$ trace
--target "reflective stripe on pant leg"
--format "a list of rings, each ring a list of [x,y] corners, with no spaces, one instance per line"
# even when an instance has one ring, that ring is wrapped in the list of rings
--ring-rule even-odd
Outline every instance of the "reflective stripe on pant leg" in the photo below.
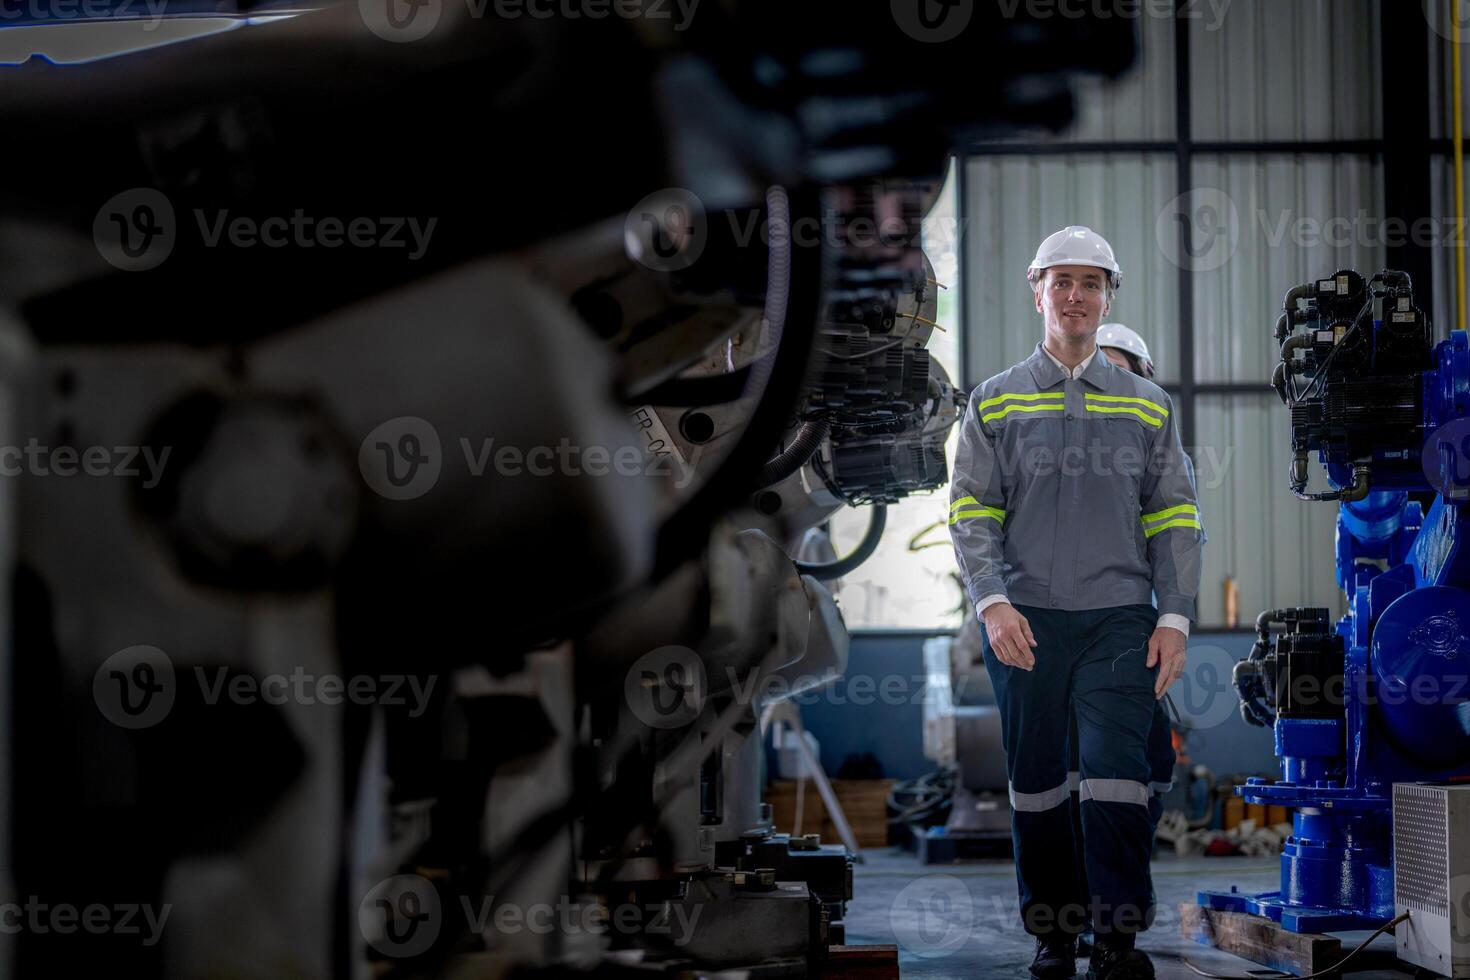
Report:
[[[1068,801],[1069,783],[1065,782],[1058,786],[1040,793],[1019,793],[1011,786],[1009,790],[1010,800],[1013,809],[1018,812],[1043,812],[1062,805]]]
[[[1118,779],[1093,778],[1080,780],[1080,797],[1082,801],[1095,800],[1101,802],[1130,803],[1147,806],[1150,790],[1148,785],[1130,780]]]

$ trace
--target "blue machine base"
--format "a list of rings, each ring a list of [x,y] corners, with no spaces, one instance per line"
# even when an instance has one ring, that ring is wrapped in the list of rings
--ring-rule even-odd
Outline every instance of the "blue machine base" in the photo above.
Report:
[[[1273,920],[1289,931],[1301,933],[1318,933],[1377,929],[1384,923],[1381,918],[1363,915],[1360,911],[1348,908],[1330,908],[1294,907],[1284,901],[1279,891],[1252,894],[1240,893],[1233,888],[1228,892],[1201,891],[1197,893],[1197,904],[1213,910],[1254,914]]]

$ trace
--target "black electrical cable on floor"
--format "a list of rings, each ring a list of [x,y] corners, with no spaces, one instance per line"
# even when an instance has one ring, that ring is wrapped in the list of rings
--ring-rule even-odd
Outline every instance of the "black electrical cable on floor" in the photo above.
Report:
[[[1379,936],[1390,930],[1410,917],[1410,913],[1406,912],[1383,924],[1339,962],[1328,968],[1302,977],[1276,971],[1283,980],[1314,980],[1336,974],[1351,960],[1365,949]],[[1262,980],[1261,974],[1216,974],[1203,971],[1182,955],[1166,954],[1155,954],[1169,958],[1176,958],[1197,975],[1212,980]]]
[[[914,780],[897,783],[891,789],[886,803],[896,814],[887,818],[890,824],[920,822],[936,814],[951,803],[957,778],[956,770],[945,768],[924,775]]]

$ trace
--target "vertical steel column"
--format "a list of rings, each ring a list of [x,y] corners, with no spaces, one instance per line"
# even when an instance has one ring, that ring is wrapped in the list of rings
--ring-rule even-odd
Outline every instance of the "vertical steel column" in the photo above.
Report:
[[[1183,194],[1193,189],[1192,166],[1190,22],[1184,15],[1185,2],[1176,0],[1174,25],[1176,112],[1176,193]],[[1196,435],[1195,384],[1194,302],[1193,275],[1181,260],[1178,277],[1179,327],[1178,345],[1179,355],[1179,410],[1182,417],[1181,438],[1186,449],[1194,448]],[[1180,222],[1180,257],[1190,255],[1191,222]]]

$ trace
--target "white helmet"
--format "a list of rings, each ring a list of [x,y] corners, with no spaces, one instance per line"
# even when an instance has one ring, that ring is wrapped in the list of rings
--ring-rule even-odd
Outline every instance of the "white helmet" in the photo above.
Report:
[[[1123,351],[1137,358],[1143,366],[1146,377],[1152,378],[1156,371],[1146,344],[1139,334],[1121,323],[1108,323],[1100,325],[1095,340],[1098,347],[1112,347]]]
[[[1049,236],[1042,242],[1032,263],[1028,268],[1027,279],[1034,283],[1039,280],[1045,269],[1061,265],[1081,265],[1097,267],[1109,271],[1109,284],[1114,291],[1121,287],[1122,274],[1111,246],[1103,237],[1085,226],[1071,225]]]

